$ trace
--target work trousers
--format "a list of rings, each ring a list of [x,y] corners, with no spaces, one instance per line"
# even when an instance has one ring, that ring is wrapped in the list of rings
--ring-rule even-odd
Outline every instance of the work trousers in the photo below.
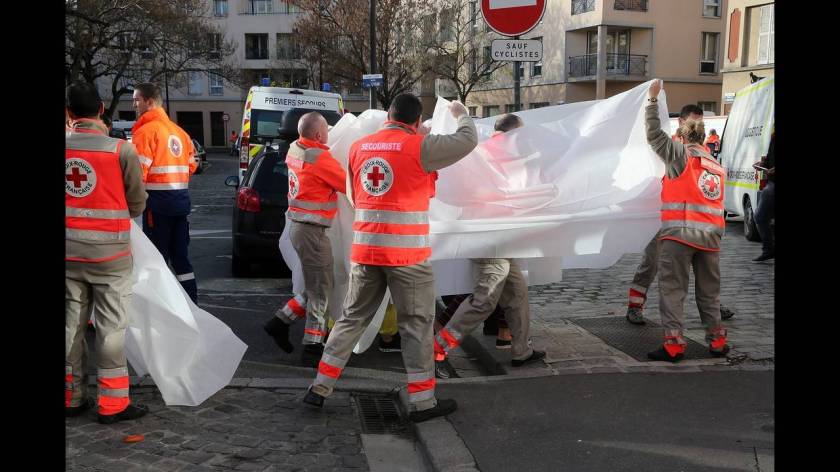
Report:
[[[326,333],[326,326],[328,313],[328,303],[334,282],[333,269],[333,259],[330,241],[326,233],[327,227],[294,221],[290,221],[290,240],[301,261],[305,285],[306,309],[306,321],[303,340],[304,344],[314,344],[321,343]]]
[[[159,251],[167,264],[171,264],[177,279],[193,302],[197,304],[197,286],[193,269],[188,257],[189,233],[189,223],[186,215],[178,216],[163,215],[148,209],[143,212],[143,231]]]
[[[661,251],[659,259],[659,305],[662,323],[665,333],[666,343],[670,340],[677,344],[685,345],[683,337],[684,303],[688,290],[690,271],[693,266],[695,281],[695,297],[700,316],[707,332],[706,339],[709,343],[726,334],[721,321],[720,308],[720,253],[716,251],[706,251],[672,240],[661,240]]]
[[[108,379],[124,378],[124,388],[119,392],[105,392],[107,396],[122,398],[125,406],[128,398],[128,376],[124,346],[125,331],[129,324],[127,310],[132,296],[132,256],[101,263],[91,263],[66,261],[65,298],[66,407],[78,407],[87,397],[87,345],[85,334],[88,320],[92,311],[96,326],[96,353],[100,391],[100,412],[107,401],[103,400],[103,388],[110,390],[113,385]],[[112,402],[106,408],[114,406]]]
[[[449,322],[437,333],[436,342],[447,353],[459,345],[464,337],[472,333],[476,326],[490,316],[497,304],[504,310],[506,320],[511,330],[512,337],[511,350],[512,358],[518,360],[527,359],[534,350],[528,345],[530,320],[527,283],[518,264],[511,259],[497,258],[488,259],[472,259],[472,269],[475,282],[473,293],[461,303]]]
[[[656,277],[661,248],[661,243],[658,232],[644,249],[643,257],[634,275],[629,292],[628,305],[631,307],[643,308],[647,297],[647,291]]]
[[[775,183],[769,180],[761,193],[761,197],[754,215],[756,226],[762,241],[762,254],[773,254],[775,250],[770,221],[775,217]]]
[[[352,263],[348,291],[344,302],[343,316],[337,320],[327,341],[312,391],[323,396],[330,395],[339,376],[350,356],[355,345],[375,314],[387,287],[396,308],[398,329],[401,336],[402,356],[408,380],[409,400],[412,412],[432,408],[437,404],[434,392],[433,323],[435,312],[435,289],[434,274],[430,263],[426,261],[412,266],[380,266]]]

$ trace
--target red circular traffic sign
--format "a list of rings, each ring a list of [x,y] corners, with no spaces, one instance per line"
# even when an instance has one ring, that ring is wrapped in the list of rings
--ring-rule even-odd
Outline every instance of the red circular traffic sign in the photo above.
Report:
[[[227,122],[228,120],[229,122],[229,115],[226,113],[224,113],[223,116],[223,121]]]
[[[497,33],[508,36],[518,36],[526,33],[532,29],[538,24],[544,13],[546,4],[546,0],[481,0],[482,15],[489,26]]]

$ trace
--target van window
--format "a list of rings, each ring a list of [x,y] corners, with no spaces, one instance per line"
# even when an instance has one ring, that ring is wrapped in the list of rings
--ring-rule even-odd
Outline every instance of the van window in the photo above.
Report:
[[[278,137],[278,129],[281,125],[284,112],[275,110],[251,109],[251,136]]]

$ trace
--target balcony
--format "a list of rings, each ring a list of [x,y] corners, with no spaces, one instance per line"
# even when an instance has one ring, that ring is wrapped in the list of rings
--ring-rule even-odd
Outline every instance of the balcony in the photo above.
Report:
[[[595,7],[595,0],[572,0],[571,7],[571,14],[574,15],[594,11]]]
[[[615,0],[614,7],[615,10],[640,11],[648,12],[648,0]]]
[[[619,54],[606,54],[607,68],[606,72],[607,76],[647,76],[647,56],[643,55]],[[569,77],[576,78],[595,77],[597,73],[597,54],[589,54],[578,56],[569,56]]]

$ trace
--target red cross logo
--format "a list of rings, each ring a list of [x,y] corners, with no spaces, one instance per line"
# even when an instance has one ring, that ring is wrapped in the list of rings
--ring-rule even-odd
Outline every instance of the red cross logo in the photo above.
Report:
[[[295,187],[296,189],[296,181],[292,180],[290,182],[290,186],[293,194],[294,193],[296,192]]]
[[[709,177],[705,182],[706,185],[709,189],[711,193],[716,193],[717,184],[716,180],[712,177]]]
[[[379,181],[384,179],[386,175],[379,173],[379,169],[378,165],[373,167],[373,172],[367,174],[367,178],[372,181],[374,186],[377,187],[379,186]]]
[[[66,180],[69,180],[73,182],[75,188],[81,188],[81,182],[89,180],[88,179],[87,175],[81,174],[78,167],[73,167],[71,173],[72,174],[66,174]]]

